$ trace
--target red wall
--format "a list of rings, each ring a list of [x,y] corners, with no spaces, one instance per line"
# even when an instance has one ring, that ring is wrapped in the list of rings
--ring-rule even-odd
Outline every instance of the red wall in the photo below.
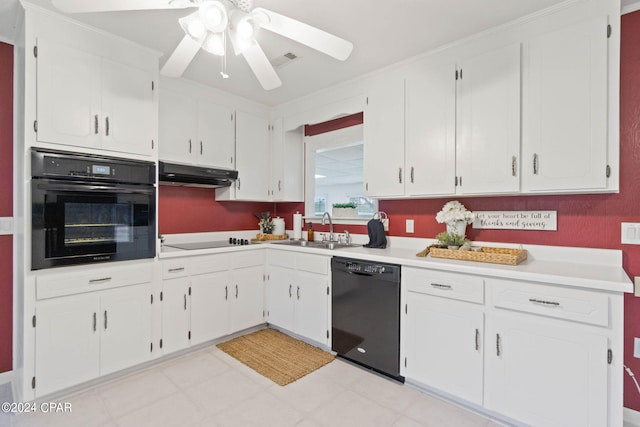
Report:
[[[0,42],[0,217],[13,217],[13,46]],[[12,235],[1,235],[0,240],[0,373],[12,370],[12,360],[13,280]]]
[[[293,213],[297,210],[302,211],[302,204],[290,203],[250,202],[239,202],[229,201],[219,202],[215,200],[215,190],[206,188],[159,185],[158,228],[160,234],[189,233],[217,231],[250,230],[259,231],[257,215],[266,211],[270,212],[272,217],[279,216],[283,217],[287,226],[291,226]]]
[[[640,246],[620,244],[620,222],[640,222],[640,11],[622,16],[621,95],[621,120],[620,193],[603,195],[493,197],[489,198],[461,198],[462,203],[471,210],[555,210],[558,214],[558,231],[539,232],[508,230],[468,230],[469,237],[474,240],[566,246],[623,249],[623,267],[630,277],[640,275]],[[215,202],[212,190],[160,187],[160,229],[162,233],[251,229],[258,228],[253,214],[267,209],[284,217],[289,227],[292,221],[291,214],[297,210],[303,213],[303,204],[275,204],[232,202]],[[380,201],[379,207],[390,216],[390,236],[433,237],[445,228],[435,221],[435,215],[450,198],[438,199]],[[624,363],[640,377],[640,359],[633,358],[633,337],[640,337],[640,300],[631,295],[626,295],[625,302]],[[625,406],[640,411],[640,396],[630,378],[625,374]],[[415,234],[405,234],[405,221],[408,217],[415,220]],[[341,226],[339,230],[346,229],[355,233],[366,234],[366,226]],[[315,230],[324,231],[328,228],[314,223]]]

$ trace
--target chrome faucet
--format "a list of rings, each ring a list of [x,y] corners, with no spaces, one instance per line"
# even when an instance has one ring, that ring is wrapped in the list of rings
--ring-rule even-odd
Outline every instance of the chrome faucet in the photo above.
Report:
[[[325,218],[328,218],[329,222],[329,241],[332,242],[334,241],[334,234],[332,220],[330,215],[328,212],[324,212],[321,223],[323,225],[325,225]]]

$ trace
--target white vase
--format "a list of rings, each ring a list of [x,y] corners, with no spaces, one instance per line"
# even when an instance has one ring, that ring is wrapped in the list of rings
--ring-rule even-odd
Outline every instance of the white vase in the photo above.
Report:
[[[455,221],[457,222],[448,223],[446,224],[447,232],[452,234],[456,234],[461,236],[465,236],[466,235],[466,231],[467,223],[464,221]]]

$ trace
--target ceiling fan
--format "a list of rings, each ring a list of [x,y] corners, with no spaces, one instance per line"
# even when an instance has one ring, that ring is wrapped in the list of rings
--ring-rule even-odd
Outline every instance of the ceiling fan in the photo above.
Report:
[[[53,6],[66,13],[109,12],[118,11],[197,8],[196,11],[179,19],[179,24],[186,33],[160,71],[163,76],[180,77],[189,65],[200,49],[222,57],[221,77],[227,78],[226,69],[227,46],[230,44],[235,54],[243,56],[264,89],[270,90],[281,86],[282,82],[257,41],[256,34],[260,28],[267,30],[291,39],[342,61],[348,58],[353,48],[352,43],[334,35],[291,18],[263,8],[253,8],[253,0],[65,0],[52,0]]]

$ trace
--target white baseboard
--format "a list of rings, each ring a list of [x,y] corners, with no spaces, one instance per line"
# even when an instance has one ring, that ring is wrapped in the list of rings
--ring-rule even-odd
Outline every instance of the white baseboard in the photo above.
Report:
[[[624,407],[623,410],[623,418],[625,427],[640,427],[640,412]]]
[[[0,374],[0,385],[13,382],[14,376],[13,371],[9,371],[1,373]]]

